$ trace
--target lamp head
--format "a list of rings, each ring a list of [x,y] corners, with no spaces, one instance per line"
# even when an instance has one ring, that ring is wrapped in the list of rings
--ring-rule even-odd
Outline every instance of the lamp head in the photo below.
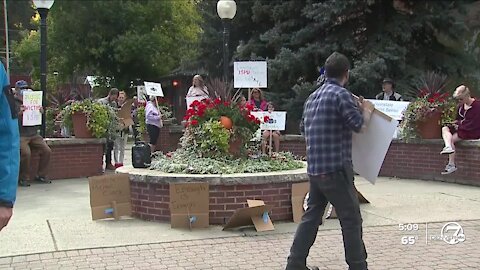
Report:
[[[54,0],[33,0],[34,6],[35,4],[36,9],[42,9],[40,8],[46,9],[50,9],[54,3]]]
[[[219,0],[217,3],[217,12],[220,18],[223,19],[233,19],[236,14],[236,8],[237,10],[236,3],[234,0]]]

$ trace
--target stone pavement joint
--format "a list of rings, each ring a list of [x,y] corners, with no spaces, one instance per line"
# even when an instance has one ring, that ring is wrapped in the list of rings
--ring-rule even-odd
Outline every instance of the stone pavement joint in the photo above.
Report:
[[[283,233],[243,237],[239,236],[224,238],[216,238],[200,240],[145,244],[125,246],[52,252],[0,258],[0,269],[246,269],[284,269],[289,250],[293,237],[293,233]],[[419,230],[400,231],[398,226],[364,227],[364,238],[368,254],[369,269],[374,270],[415,269],[419,270],[436,269],[480,269],[480,220],[457,221],[463,228],[466,241],[453,245],[437,240],[431,240],[440,234],[445,223],[428,223],[428,239],[426,239],[425,224],[412,224]],[[316,242],[310,252],[309,263],[329,270],[348,269],[344,259],[344,255],[341,231],[337,230],[319,231]],[[404,244],[412,240],[413,244]]]

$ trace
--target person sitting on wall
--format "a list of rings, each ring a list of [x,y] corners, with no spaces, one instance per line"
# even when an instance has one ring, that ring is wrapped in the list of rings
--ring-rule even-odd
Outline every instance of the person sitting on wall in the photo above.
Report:
[[[16,90],[16,98],[17,106],[19,109],[19,116],[20,146],[20,170],[18,184],[24,187],[30,186],[30,175],[31,153],[32,148],[37,150],[40,157],[38,169],[38,172],[34,180],[37,182],[47,184],[52,182],[46,178],[49,170],[51,151],[50,147],[46,143],[44,139],[38,133],[38,126],[23,126],[23,113],[25,109],[23,106],[23,96],[25,92],[32,91],[24,80],[16,82],[15,86]]]
[[[383,81],[382,86],[383,92],[377,94],[375,98],[378,100],[382,100],[399,101],[403,101],[402,95],[394,91],[395,85],[394,81],[393,80],[389,78],[385,78]]]
[[[270,136],[271,136],[274,143],[274,152],[279,152],[280,142],[280,135],[281,137],[280,131],[276,130],[265,130],[263,133],[262,138],[263,136],[262,145],[262,154],[266,154],[266,147],[268,142],[269,144]],[[274,111],[274,107],[273,103],[269,102],[267,106],[267,108],[268,112],[272,112]]]
[[[464,85],[460,85],[455,89],[453,96],[459,103],[456,120],[450,125],[442,128],[442,135],[445,145],[445,146],[441,152],[443,154],[449,155],[449,160],[442,174],[449,174],[455,172],[457,169],[455,162],[455,143],[462,140],[480,139],[480,102],[471,96],[469,88]]]

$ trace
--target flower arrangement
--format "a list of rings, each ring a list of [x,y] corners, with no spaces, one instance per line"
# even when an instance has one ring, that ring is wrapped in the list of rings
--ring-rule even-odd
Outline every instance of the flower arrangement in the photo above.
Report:
[[[216,141],[220,139],[216,136],[224,136],[224,133],[208,134],[211,136],[205,136],[205,125],[211,126],[213,121],[221,124],[228,135],[228,142],[238,141],[244,143],[250,140],[259,128],[261,121],[252,115],[253,106],[248,104],[244,107],[238,107],[235,102],[227,101],[223,101],[219,96],[215,99],[205,99],[201,101],[194,101],[188,109],[184,118],[187,132],[190,136],[186,136],[188,139],[186,144],[193,145],[201,145],[208,141]],[[204,151],[208,149],[199,147],[201,156],[209,155],[210,151]],[[218,149],[222,154],[228,153],[228,148],[222,147]],[[268,119],[261,119],[264,121],[268,121]]]
[[[72,102],[72,103],[64,108],[61,113],[63,119],[63,123],[68,129],[73,129],[72,115],[76,112],[80,112],[85,113],[87,120],[87,126],[95,138],[101,138],[114,139],[119,134],[117,134],[120,129],[118,116],[114,109],[107,105],[92,101],[91,99],[84,99],[86,100]]]
[[[158,98],[158,108],[161,114],[162,120],[168,120],[173,118],[173,107],[171,103],[163,98]]]
[[[404,118],[400,126],[401,130],[401,137],[407,141],[419,138],[419,124],[432,121],[436,121],[436,125],[440,125],[442,121],[442,116],[447,116],[444,110],[452,101],[449,93],[445,91],[447,83],[446,82],[446,76],[440,75],[433,72],[429,72],[422,76],[418,81],[411,94],[413,93],[414,99],[407,108],[404,114]]]

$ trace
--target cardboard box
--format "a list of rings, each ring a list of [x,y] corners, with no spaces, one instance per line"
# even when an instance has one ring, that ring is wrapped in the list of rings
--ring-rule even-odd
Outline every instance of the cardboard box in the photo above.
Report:
[[[207,228],[209,225],[209,187],[208,183],[170,183],[170,201],[171,223],[171,228]]]
[[[306,207],[306,197],[309,192],[309,186],[310,188],[309,182],[304,182],[302,183],[298,183],[292,184],[292,200],[291,198],[293,216],[293,220],[296,224],[300,222]],[[333,206],[329,202],[326,207],[326,211],[325,212],[324,217],[328,219],[337,218],[336,212]],[[356,189],[360,204],[369,203],[369,201]]]
[[[114,174],[110,175],[106,175],[93,177],[89,177],[90,198],[90,203],[92,215],[92,220],[111,218],[119,219],[122,216],[131,216],[132,210],[131,204],[130,185],[128,174]]]
[[[237,209],[224,227],[223,230],[254,225],[257,232],[268,231],[274,230],[274,226],[268,214],[269,210],[270,212],[273,207],[265,205],[264,201],[260,200],[247,200],[248,207],[246,208]]]

